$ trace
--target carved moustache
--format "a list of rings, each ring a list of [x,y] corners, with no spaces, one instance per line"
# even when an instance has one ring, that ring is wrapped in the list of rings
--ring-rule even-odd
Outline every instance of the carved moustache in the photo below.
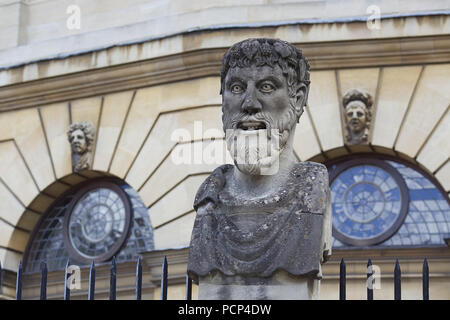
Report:
[[[270,115],[260,112],[254,115],[249,115],[245,113],[239,113],[235,115],[231,118],[227,120],[228,116],[224,118],[224,127],[227,129],[241,129],[246,130],[251,129],[255,130],[262,129],[266,129],[270,131],[271,128],[273,128],[273,120]],[[246,124],[250,124],[252,123],[254,124],[254,128]]]
[[[245,113],[240,113],[230,116],[224,114],[223,121],[225,130],[229,129],[256,130],[265,129],[267,130],[268,138],[271,139],[273,129],[278,129],[278,133],[280,138],[280,147],[284,147],[292,128],[296,123],[294,110],[291,108],[276,122],[268,113],[260,112],[253,115],[249,115]]]

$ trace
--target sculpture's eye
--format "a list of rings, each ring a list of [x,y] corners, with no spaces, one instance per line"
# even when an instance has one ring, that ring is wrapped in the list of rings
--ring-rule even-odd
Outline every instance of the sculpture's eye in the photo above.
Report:
[[[260,90],[263,92],[271,92],[276,89],[275,88],[272,84],[266,82],[264,83],[260,86]]]
[[[358,110],[357,115],[359,118],[363,117],[363,114],[360,110],[359,112]]]
[[[352,112],[348,112],[347,115],[349,117],[353,117],[353,113]]]
[[[236,93],[242,93],[243,91],[243,87],[241,85],[237,84],[233,84],[231,87],[231,92]]]

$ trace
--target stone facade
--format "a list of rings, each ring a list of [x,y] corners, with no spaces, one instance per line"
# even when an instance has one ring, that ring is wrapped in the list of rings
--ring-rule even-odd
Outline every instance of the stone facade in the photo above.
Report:
[[[277,37],[300,46],[311,63],[311,87],[307,107],[296,130],[293,146],[299,160],[323,161],[343,155],[365,152],[394,155],[417,165],[436,178],[447,194],[450,190],[449,102],[450,98],[450,19],[448,14],[426,14],[446,10],[445,1],[412,1],[404,8],[382,2],[382,14],[394,14],[380,20],[380,29],[369,29],[361,16],[367,17],[366,8],[350,2],[338,8],[331,1],[321,1],[319,8],[308,2],[288,4],[283,1],[260,1],[241,7],[236,3],[222,6],[212,1],[199,1],[196,8],[186,7],[183,1],[168,1],[170,20],[164,8],[151,7],[147,1],[126,2],[129,10],[120,22],[111,18],[123,9],[123,1],[108,1],[111,10],[95,8],[92,1],[81,2],[85,28],[78,31],[63,30],[52,36],[46,21],[64,25],[68,16],[63,5],[49,17],[46,13],[52,1],[0,1],[0,26],[3,30],[0,43],[0,262],[5,270],[16,270],[35,226],[52,202],[69,187],[94,177],[111,175],[123,179],[138,192],[148,209],[153,225],[156,250],[188,246],[195,215],[192,205],[196,190],[217,165],[194,161],[208,144],[222,143],[224,136],[221,132],[220,59],[231,44],[249,37]],[[374,100],[370,137],[364,145],[346,145],[342,114],[342,99],[347,90],[364,89]],[[67,130],[71,123],[89,120],[96,129],[96,146],[92,155],[92,168],[84,173],[72,173],[71,148],[67,140]],[[336,298],[336,273],[334,268],[324,279],[321,292],[325,297]],[[127,21],[137,22],[132,27],[143,31],[146,24],[162,26],[133,39],[124,37]],[[187,145],[191,148],[192,164],[174,164],[171,156]],[[170,136],[176,128],[185,128],[192,138],[180,142]],[[159,12],[154,21],[136,18],[138,6],[147,9],[145,16],[152,12]],[[75,39],[83,44],[78,51],[69,46],[65,52],[60,49]],[[444,267],[438,277],[447,284],[449,271]],[[101,33],[110,42],[98,43],[93,41]],[[439,290],[440,297],[448,299],[448,291]],[[172,28],[169,33],[161,32],[165,25]],[[200,131],[194,121],[203,121]],[[124,38],[112,38],[116,31]],[[366,292],[355,285],[355,292]],[[202,136],[209,128],[213,134]],[[416,297],[412,287],[409,296]]]

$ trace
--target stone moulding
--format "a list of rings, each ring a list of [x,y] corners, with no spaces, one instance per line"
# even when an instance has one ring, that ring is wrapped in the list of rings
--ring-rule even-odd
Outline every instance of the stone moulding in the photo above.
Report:
[[[4,111],[44,105],[58,102],[135,89],[201,77],[219,76],[221,58],[227,48],[202,49],[140,61],[131,62],[102,68],[89,69],[82,71],[62,75],[46,77],[31,81],[23,81],[24,66],[3,72],[11,72],[11,84],[0,87],[0,112]],[[450,36],[446,35],[429,36],[368,40],[351,40],[301,44],[303,52],[308,56],[312,70],[420,64],[450,62]],[[67,58],[67,64],[74,63],[88,66],[95,51],[87,54]],[[48,69],[53,61],[42,61],[37,64],[36,69],[41,70]]]

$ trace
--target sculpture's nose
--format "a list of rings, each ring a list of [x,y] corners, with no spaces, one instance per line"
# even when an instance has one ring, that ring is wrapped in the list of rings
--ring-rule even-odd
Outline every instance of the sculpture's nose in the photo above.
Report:
[[[246,113],[250,114],[254,114],[260,112],[262,108],[262,107],[256,96],[256,94],[255,89],[250,86],[248,86],[246,95],[242,105],[242,110]]]

